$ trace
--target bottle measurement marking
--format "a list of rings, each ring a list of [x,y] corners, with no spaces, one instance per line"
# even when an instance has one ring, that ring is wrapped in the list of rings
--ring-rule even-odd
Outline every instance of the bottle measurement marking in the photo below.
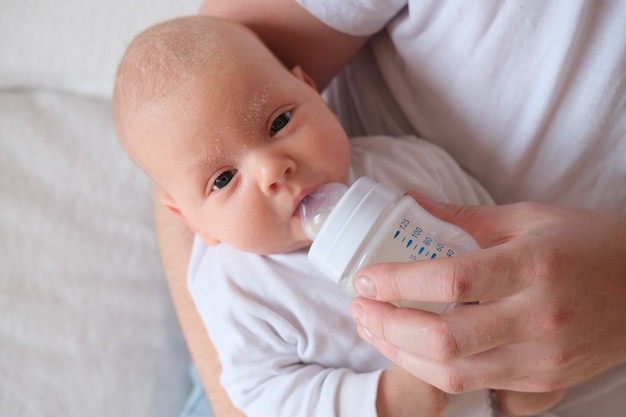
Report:
[[[431,255],[429,250],[425,250],[427,249],[423,246],[418,250],[418,255],[422,255],[427,258],[430,254],[430,260],[431,259],[433,259],[437,257],[437,253],[432,253]],[[409,239],[405,247],[408,248],[414,243],[413,239]],[[399,235],[400,237],[401,232],[399,230],[395,232],[393,239],[397,239]],[[408,237],[404,236],[403,235],[401,242],[402,243],[406,242]],[[413,251],[417,250],[419,244],[415,244],[412,249]]]

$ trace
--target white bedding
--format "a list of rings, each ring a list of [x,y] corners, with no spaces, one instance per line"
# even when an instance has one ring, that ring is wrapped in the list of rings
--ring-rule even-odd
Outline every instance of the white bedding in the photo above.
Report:
[[[119,1],[67,0],[60,2],[29,0],[1,0],[0,15],[0,416],[131,416],[170,417],[178,414],[191,387],[187,373],[189,357],[173,310],[160,265],[153,228],[149,182],[125,157],[117,142],[110,109],[110,97],[115,69],[127,43],[137,32],[155,22],[178,15],[195,13],[200,0]]]

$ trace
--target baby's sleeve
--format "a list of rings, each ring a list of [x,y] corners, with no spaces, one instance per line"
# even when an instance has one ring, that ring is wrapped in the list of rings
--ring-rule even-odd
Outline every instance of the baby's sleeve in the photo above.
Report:
[[[294,288],[303,287],[303,270],[272,272],[265,258],[240,252],[221,245],[207,248],[196,238],[188,274],[188,284],[190,292],[222,364],[221,383],[234,405],[250,417],[317,417],[375,417],[378,382],[387,362],[383,357],[374,363],[369,353],[351,343],[352,337],[337,338],[330,321],[342,320],[337,313],[346,309],[345,319],[352,325],[347,313],[348,303],[337,306],[338,310],[329,311],[293,294]],[[315,299],[327,299],[332,296],[322,288],[333,288],[332,293],[339,297],[333,283],[323,280],[314,288],[306,287],[300,291]],[[358,372],[346,364],[369,362],[367,367]],[[311,321],[319,325],[320,334],[313,330]],[[290,254],[284,257],[307,256]],[[298,279],[300,284],[294,284],[293,279]],[[300,266],[309,270],[309,264]]]
[[[197,306],[202,306],[201,315],[220,359],[223,371],[220,380],[231,401],[249,417],[283,416],[288,417],[361,417],[376,416],[376,399],[378,383],[382,370],[358,373],[346,368],[330,368],[314,363],[303,363],[298,355],[296,347],[299,336],[296,324],[288,322],[274,312],[255,306],[252,312],[238,300],[236,308],[217,309],[215,299],[206,293],[195,291],[194,298]],[[218,303],[223,306],[226,298]]]

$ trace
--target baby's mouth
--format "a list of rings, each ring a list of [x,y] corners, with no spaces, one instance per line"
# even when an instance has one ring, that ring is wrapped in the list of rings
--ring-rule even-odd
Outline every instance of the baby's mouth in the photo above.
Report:
[[[299,195],[295,202],[294,207],[294,213],[293,215],[299,218],[301,217],[302,211],[302,206],[303,204],[310,196],[312,194],[319,188],[317,187],[309,187],[307,188],[302,190]]]
[[[338,202],[348,189],[347,185],[340,183],[328,183],[312,191],[301,200],[299,205],[301,225],[304,232],[312,241],[320,230],[322,226]]]

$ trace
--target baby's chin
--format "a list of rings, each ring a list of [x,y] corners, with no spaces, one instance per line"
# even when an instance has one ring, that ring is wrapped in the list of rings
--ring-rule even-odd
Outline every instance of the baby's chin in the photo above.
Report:
[[[265,250],[256,252],[261,255],[284,254],[292,253],[309,247],[312,242],[307,239],[306,241],[302,241],[294,242],[288,245],[282,245],[274,247],[266,248]]]
[[[223,241],[240,250],[261,255],[286,254],[307,248],[311,245],[312,241],[303,231],[299,222],[293,222],[286,228],[277,227],[276,229],[272,230],[265,229],[261,232],[252,235],[248,235],[244,238],[236,241]]]
[[[312,241],[304,235],[301,239],[293,240],[289,242],[265,242],[266,244],[258,246],[254,248],[239,247],[241,250],[254,253],[261,255],[286,254],[307,248],[311,245]]]
[[[286,253],[294,252],[300,250],[305,249],[309,250],[308,249],[312,243],[312,241],[308,239],[305,241],[301,242],[294,247],[293,249]]]

